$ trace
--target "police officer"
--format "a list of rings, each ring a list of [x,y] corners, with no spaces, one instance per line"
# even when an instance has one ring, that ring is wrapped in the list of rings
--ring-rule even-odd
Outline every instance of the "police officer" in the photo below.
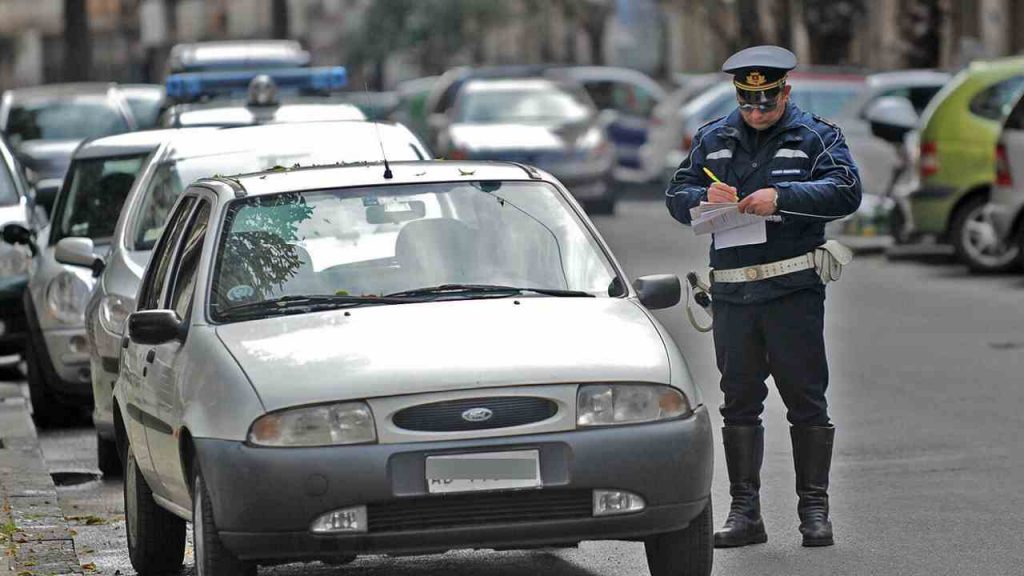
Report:
[[[803,111],[791,102],[787,74],[798,63],[793,52],[777,46],[757,46],[735,53],[721,69],[734,76],[738,109],[702,127],[694,138],[690,155],[681,164],[666,192],[669,212],[682,224],[690,224],[690,209],[702,202],[739,202],[740,211],[768,217],[765,243],[711,250],[714,340],[724,402],[720,409],[724,421],[723,436],[732,502],[725,524],[714,536],[715,547],[734,547],[767,542],[759,504],[760,470],[763,456],[763,430],[760,417],[767,394],[766,379],[771,374],[787,410],[793,450],[800,525],[804,547],[833,545],[827,493],[834,434],[825,398],[828,376],[823,332],[825,288],[808,255],[824,243],[825,222],[852,214],[860,204],[861,185],[858,173],[839,127]]]

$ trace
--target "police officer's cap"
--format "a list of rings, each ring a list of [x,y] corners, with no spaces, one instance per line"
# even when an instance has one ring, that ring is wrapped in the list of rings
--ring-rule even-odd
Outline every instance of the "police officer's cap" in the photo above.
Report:
[[[764,45],[747,48],[732,55],[722,66],[722,71],[734,76],[733,82],[737,89],[749,92],[758,92],[775,89],[783,84],[788,72],[797,66],[797,58],[792,52],[782,47],[770,45]]]

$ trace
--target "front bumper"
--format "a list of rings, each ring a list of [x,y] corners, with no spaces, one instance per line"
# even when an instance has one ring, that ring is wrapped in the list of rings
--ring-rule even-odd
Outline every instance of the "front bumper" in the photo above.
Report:
[[[90,360],[88,350],[88,343],[84,327],[73,327],[43,331],[43,336],[48,354],[55,372],[62,384],[61,392],[81,396],[92,396],[92,384],[90,374]]]
[[[437,552],[459,548],[521,548],[604,539],[633,539],[683,528],[705,508],[710,496],[713,451],[711,427],[706,408],[701,407],[688,419],[642,425],[523,436],[446,442],[287,449],[254,448],[238,441],[195,439],[197,456],[211,495],[218,532],[224,544],[243,559],[261,561],[312,560],[352,554],[396,554]],[[430,495],[425,476],[425,458],[439,453],[539,449],[543,489],[537,490]],[[522,510],[545,498],[586,500],[593,489],[625,490],[641,495],[648,506],[644,511],[620,516],[592,517],[585,503],[573,517],[551,516],[552,504],[524,520]],[[308,528],[318,515],[356,505],[368,505],[369,533],[314,535]],[[384,510],[403,519],[402,527],[374,528]],[[521,504],[505,501],[517,512],[504,519],[489,502],[521,498]],[[435,511],[428,517],[416,516],[424,508]],[[486,520],[479,519],[479,510],[491,512]]]
[[[27,275],[22,275],[0,279],[0,356],[19,354],[23,351],[27,332],[23,295],[27,284]]]

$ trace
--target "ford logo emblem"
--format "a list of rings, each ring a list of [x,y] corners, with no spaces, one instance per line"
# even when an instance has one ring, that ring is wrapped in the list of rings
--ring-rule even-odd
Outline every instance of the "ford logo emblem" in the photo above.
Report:
[[[463,420],[474,423],[485,422],[493,417],[493,413],[490,409],[482,407],[478,407],[476,408],[472,408],[463,412],[461,416]]]

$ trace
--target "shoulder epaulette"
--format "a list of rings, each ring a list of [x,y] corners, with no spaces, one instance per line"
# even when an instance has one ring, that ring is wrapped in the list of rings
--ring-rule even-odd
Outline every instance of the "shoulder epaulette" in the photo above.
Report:
[[[818,122],[825,124],[836,130],[840,130],[840,127],[838,125],[831,121],[821,117],[815,114],[811,114],[814,119]]]

